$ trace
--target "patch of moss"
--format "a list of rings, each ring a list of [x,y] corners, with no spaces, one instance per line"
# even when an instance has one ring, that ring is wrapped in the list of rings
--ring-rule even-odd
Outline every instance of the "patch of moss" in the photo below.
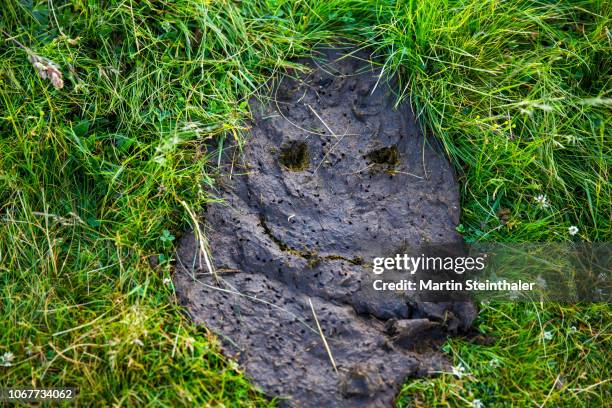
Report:
[[[291,171],[302,171],[309,167],[310,159],[307,143],[300,141],[291,141],[281,146],[279,157],[279,162],[282,166]]]
[[[310,257],[308,262],[307,265],[308,268],[311,269],[315,268],[320,265],[322,259],[317,256],[312,256],[314,257]]]
[[[393,146],[384,147],[373,151],[366,155],[367,159],[376,164],[392,166],[399,164],[399,154],[398,149],[396,145],[391,145]]]

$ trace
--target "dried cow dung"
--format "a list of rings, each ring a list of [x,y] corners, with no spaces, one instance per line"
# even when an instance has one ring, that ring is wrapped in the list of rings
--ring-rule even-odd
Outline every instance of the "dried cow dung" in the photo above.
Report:
[[[403,253],[424,243],[461,241],[455,230],[459,212],[457,183],[447,159],[421,134],[408,104],[395,109],[392,87],[379,77],[380,70],[368,63],[368,53],[323,49],[316,60],[300,60],[314,69],[307,75],[283,78],[269,101],[250,103],[254,116],[251,133],[243,149],[226,149],[223,175],[218,193],[225,203],[209,204],[205,215],[208,246],[219,280],[210,274],[193,231],[185,235],[180,243],[175,284],[180,301],[197,323],[204,324],[220,336],[227,352],[236,357],[250,379],[269,395],[281,397],[281,405],[300,407],[355,407],[390,406],[404,379],[444,369],[448,363],[435,347],[447,333],[469,328],[476,313],[471,302],[428,303],[402,293],[372,291],[372,258]],[[338,368],[335,372],[323,336]]]

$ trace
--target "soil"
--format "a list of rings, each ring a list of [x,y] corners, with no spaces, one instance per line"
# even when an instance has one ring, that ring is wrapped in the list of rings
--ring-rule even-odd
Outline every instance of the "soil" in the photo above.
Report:
[[[380,69],[368,62],[369,53],[325,48],[312,59],[297,61],[312,68],[308,74],[290,73],[281,80],[268,100],[251,100],[252,130],[244,146],[225,148],[218,194],[224,201],[207,206],[203,228],[215,273],[211,274],[195,232],[188,232],[180,241],[175,279],[178,297],[195,322],[204,325],[220,336],[226,354],[236,358],[248,377],[269,396],[278,397],[280,406],[374,407],[391,405],[403,381],[409,376],[422,376],[448,369],[448,362],[437,348],[447,335],[468,330],[477,312],[473,304],[465,301],[425,302],[415,296],[372,290],[372,259],[378,257],[418,251],[424,244],[461,242],[455,230],[459,215],[458,186],[451,167],[432,137],[423,136],[408,103],[396,106],[395,84],[379,79]]]

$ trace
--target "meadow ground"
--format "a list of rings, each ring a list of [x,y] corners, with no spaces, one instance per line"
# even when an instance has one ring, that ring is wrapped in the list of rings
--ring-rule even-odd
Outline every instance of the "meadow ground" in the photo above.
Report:
[[[223,146],[225,140],[244,137],[249,96],[265,91],[266,80],[293,66],[289,59],[308,54],[316,44],[344,39],[374,50],[384,63],[384,73],[401,78],[398,97],[409,98],[424,127],[441,140],[461,182],[462,217],[459,229],[467,240],[530,241],[610,241],[611,208],[609,183],[612,43],[611,4],[603,0],[532,1],[470,0],[293,0],[216,1],[194,0],[2,0],[0,12],[0,387],[77,386],[80,405],[155,406],[263,406],[269,404],[240,373],[239,367],[219,354],[218,341],[203,328],[193,327],[175,303],[170,279],[175,239],[192,221],[189,212],[196,213],[211,197],[216,160],[205,146]],[[476,327],[496,342],[486,346],[455,338],[444,345],[457,372],[405,383],[398,406],[604,406],[610,398],[611,310],[609,304],[482,304]],[[37,69],[50,69],[47,60],[28,61],[28,52],[55,62],[63,77],[62,90],[37,75]],[[150,266],[150,256],[159,256],[158,266]]]

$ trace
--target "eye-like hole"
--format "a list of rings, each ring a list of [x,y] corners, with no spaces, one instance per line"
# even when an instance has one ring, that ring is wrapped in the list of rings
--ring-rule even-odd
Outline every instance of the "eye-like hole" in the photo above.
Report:
[[[278,160],[282,166],[291,171],[302,171],[308,168],[310,158],[307,143],[300,141],[290,141],[281,146]]]
[[[373,163],[377,164],[394,166],[399,164],[399,154],[398,149],[396,145],[385,147],[377,149],[371,152],[366,155],[367,159]]]

